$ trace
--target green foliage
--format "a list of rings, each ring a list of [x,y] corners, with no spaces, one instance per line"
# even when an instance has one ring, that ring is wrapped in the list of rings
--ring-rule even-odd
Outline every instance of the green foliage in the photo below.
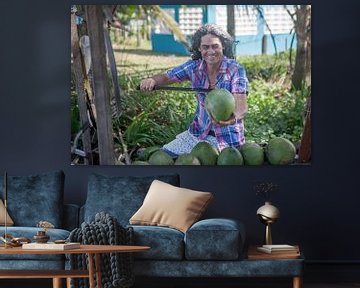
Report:
[[[122,131],[124,141],[131,152],[137,149],[157,145],[161,146],[174,139],[176,135],[186,130],[194,115],[196,104],[196,99],[194,93],[189,93],[170,91],[162,91],[142,92],[136,89],[141,80],[140,75],[126,76],[120,77],[120,81],[123,91],[127,91],[127,95],[123,98],[122,106],[123,110],[121,116],[116,119],[114,126],[114,131]],[[115,145],[121,148],[121,140],[115,134]]]
[[[290,50],[285,52],[280,52],[277,56],[271,55],[263,55],[243,56],[238,57],[237,61],[244,66],[246,70],[247,76],[250,82],[256,79],[262,79],[266,81],[273,80],[279,77],[282,77],[288,73],[288,69],[290,56]],[[295,52],[293,52],[292,59],[294,62],[294,56]]]
[[[252,141],[260,144],[264,144],[274,137],[283,137],[288,139],[295,143],[300,141],[303,128],[303,114],[306,98],[310,93],[308,89],[298,90],[300,91],[285,89],[283,86],[276,83],[268,83],[261,79],[257,80],[253,80],[250,84],[250,94],[248,98],[248,105],[249,107],[245,122],[245,136],[247,141]]]

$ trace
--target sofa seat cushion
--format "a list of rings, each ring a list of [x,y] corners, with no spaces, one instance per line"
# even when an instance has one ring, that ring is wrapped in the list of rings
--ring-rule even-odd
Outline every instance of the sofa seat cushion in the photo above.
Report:
[[[129,220],[134,213],[140,208],[152,182],[156,179],[179,187],[179,174],[139,177],[141,176],[107,176],[94,173],[89,176],[87,197],[82,213],[84,219],[79,219],[89,223],[93,221],[96,213],[105,212],[115,217],[120,225],[125,226],[129,224]]]
[[[17,255],[12,255],[0,255],[0,260],[61,260],[65,258],[64,255],[50,255],[46,254],[42,255],[31,254]],[[15,237],[23,237],[27,238],[32,241],[35,234],[42,229],[35,227],[20,227],[15,226],[11,227],[7,227],[7,234],[10,234]],[[46,232],[50,237],[50,241],[59,240],[63,240],[67,239],[70,233],[68,230],[58,229],[50,229]],[[0,235],[4,235],[5,231],[4,227],[0,227]]]
[[[165,227],[151,226],[145,226],[135,225],[137,226],[132,226],[134,231],[134,245],[149,246],[152,248],[149,251],[137,253],[134,253],[135,259],[141,259],[164,260],[182,260],[184,257],[184,234],[181,232],[175,229]]]
[[[215,218],[211,219],[207,219],[199,221],[192,226],[187,232],[185,236],[185,258],[188,260],[234,260],[238,259],[242,251],[245,238],[245,231],[242,224],[235,220],[219,218]]]

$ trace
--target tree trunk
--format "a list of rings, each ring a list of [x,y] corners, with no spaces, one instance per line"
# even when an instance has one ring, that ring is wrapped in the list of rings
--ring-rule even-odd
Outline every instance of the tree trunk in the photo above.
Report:
[[[292,76],[292,83],[295,89],[300,89],[305,82],[311,85],[311,37],[311,5],[300,5],[300,7],[296,6],[296,10],[295,31],[297,38],[297,46],[295,63],[294,72]]]
[[[227,5],[227,30],[230,35],[235,41],[235,5]],[[234,48],[233,47],[233,52],[235,58],[236,56],[236,52]]]
[[[95,95],[95,102],[97,118],[97,130],[99,149],[100,165],[115,165],[115,158],[113,144],[112,123],[111,119],[110,98],[108,90],[107,81],[106,56],[106,52],[104,40],[104,27],[102,9],[100,5],[86,5],[85,7],[88,30],[90,40],[93,75],[93,79]]]
[[[310,162],[311,158],[311,95],[307,100],[305,118],[304,123],[305,121],[304,128],[302,134],[301,141],[298,154],[299,157],[297,161],[301,163]]]

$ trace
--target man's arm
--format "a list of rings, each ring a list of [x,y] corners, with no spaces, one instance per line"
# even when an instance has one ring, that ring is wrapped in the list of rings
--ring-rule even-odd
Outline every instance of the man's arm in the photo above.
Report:
[[[243,119],[248,110],[247,99],[247,94],[245,93],[234,94],[233,95],[235,99],[235,112],[234,112],[236,120]]]
[[[156,75],[151,77],[152,78],[143,79],[140,83],[140,89],[144,91],[150,91],[154,89],[154,85],[155,86],[165,85],[173,83],[165,74],[160,74]]]

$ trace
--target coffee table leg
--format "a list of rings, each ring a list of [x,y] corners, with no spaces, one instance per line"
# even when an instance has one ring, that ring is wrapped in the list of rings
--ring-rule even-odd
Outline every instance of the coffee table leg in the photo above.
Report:
[[[301,277],[297,276],[295,277],[293,277],[293,288],[301,288],[302,281]]]
[[[53,278],[53,288],[62,288],[62,279],[60,278]]]
[[[98,252],[96,255],[95,253],[95,262],[96,276],[97,284],[97,288],[101,288],[102,287],[101,270],[101,256]]]
[[[94,278],[94,267],[93,258],[94,254],[90,253],[86,254],[88,255],[88,263],[89,279],[89,288],[93,288],[95,287]]]
[[[67,288],[71,288],[71,278],[66,278],[66,286]]]

